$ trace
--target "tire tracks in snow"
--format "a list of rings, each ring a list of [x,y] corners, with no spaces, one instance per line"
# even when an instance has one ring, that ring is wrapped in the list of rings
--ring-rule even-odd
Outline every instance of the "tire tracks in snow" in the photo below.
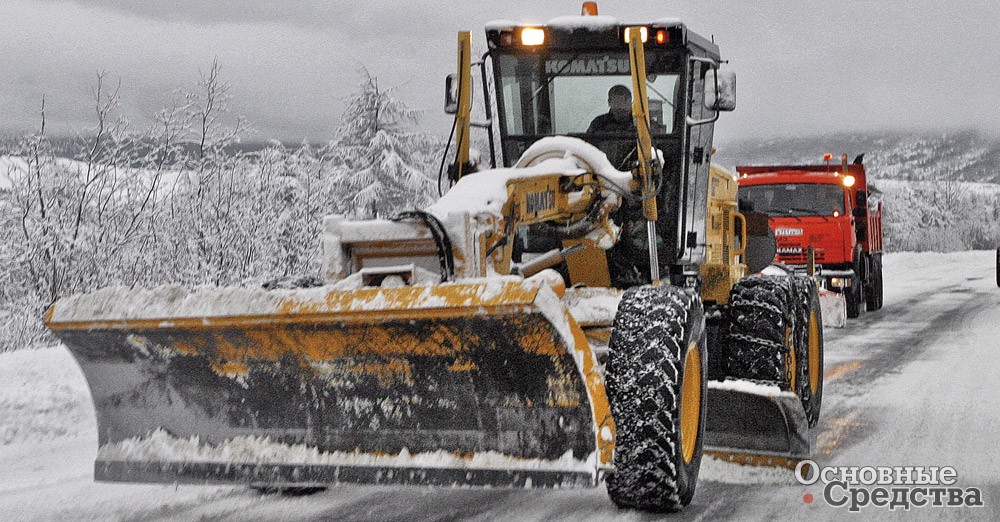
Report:
[[[979,291],[956,284],[939,288],[932,288],[921,294],[871,313],[867,313],[851,325],[850,330],[832,340],[839,350],[846,349],[860,358],[838,363],[824,383],[824,411],[821,418],[821,428],[817,436],[816,457],[831,459],[838,452],[864,441],[870,434],[869,426],[878,419],[869,419],[852,404],[852,399],[867,394],[874,383],[887,375],[899,373],[908,364],[923,357],[935,343],[962,330],[981,311],[994,305],[995,293]],[[924,322],[923,327],[915,328],[906,326]],[[946,308],[942,307],[943,302],[950,305]]]

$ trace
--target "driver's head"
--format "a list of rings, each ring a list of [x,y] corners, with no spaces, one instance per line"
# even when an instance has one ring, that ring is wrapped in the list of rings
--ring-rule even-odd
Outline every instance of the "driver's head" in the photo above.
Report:
[[[630,91],[626,86],[618,84],[614,86],[609,90],[608,97],[608,102],[611,114],[617,119],[623,120],[631,116],[631,111],[632,97]]]

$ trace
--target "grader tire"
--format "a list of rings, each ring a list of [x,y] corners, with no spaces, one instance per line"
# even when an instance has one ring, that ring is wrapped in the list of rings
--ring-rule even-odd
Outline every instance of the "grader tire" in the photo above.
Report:
[[[723,335],[725,364],[727,376],[733,378],[778,385],[784,390],[792,390],[796,372],[793,353],[796,304],[794,284],[791,277],[755,275],[739,280],[732,289],[724,323],[725,330]]]
[[[822,315],[817,285],[810,277],[796,276],[794,280],[797,305],[795,331],[795,344],[797,365],[796,392],[800,398],[810,428],[815,427],[819,420],[823,389],[823,371],[824,357]]]
[[[700,299],[692,293],[675,287],[647,285],[626,290],[616,315],[606,370],[608,396],[617,431],[614,458],[615,471],[607,478],[607,489],[610,497],[617,506],[655,512],[674,512],[680,510],[693,499],[701,461],[707,401],[707,359],[703,309]]]

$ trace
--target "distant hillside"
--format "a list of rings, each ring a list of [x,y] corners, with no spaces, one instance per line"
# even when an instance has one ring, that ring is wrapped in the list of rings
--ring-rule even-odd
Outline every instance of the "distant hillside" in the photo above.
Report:
[[[868,173],[877,179],[960,181],[982,182],[1000,184],[1000,141],[983,136],[973,131],[936,134],[886,133],[837,134],[828,136],[754,140],[750,139],[720,144],[715,162],[731,168],[738,164],[776,164],[821,163],[823,153],[830,152],[839,160],[841,154],[846,153],[850,162],[859,154],[864,153]]]

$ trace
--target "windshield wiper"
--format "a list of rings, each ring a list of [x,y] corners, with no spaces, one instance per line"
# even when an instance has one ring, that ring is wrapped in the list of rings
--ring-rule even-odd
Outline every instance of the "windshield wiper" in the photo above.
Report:
[[[534,91],[528,103],[529,107],[533,106],[534,101],[541,91],[547,87],[555,78],[563,73],[575,59],[579,57],[581,53],[577,53],[570,58],[556,73],[552,75],[540,86]]]

